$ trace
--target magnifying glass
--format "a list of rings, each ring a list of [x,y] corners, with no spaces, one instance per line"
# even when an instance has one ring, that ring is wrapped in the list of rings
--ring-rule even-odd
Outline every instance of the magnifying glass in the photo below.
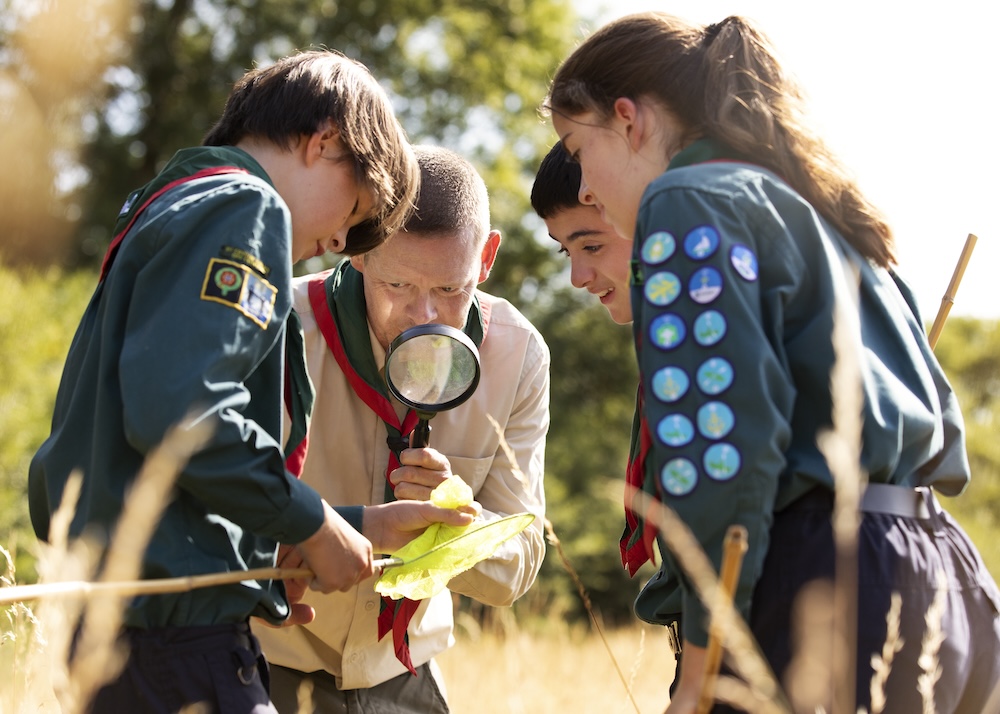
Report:
[[[403,404],[415,410],[419,418],[412,441],[413,448],[421,448],[428,445],[431,429],[428,421],[438,412],[453,408],[465,402],[474,393],[480,378],[480,357],[475,343],[462,331],[446,325],[432,323],[415,326],[404,331],[390,344],[386,357],[385,374],[389,392]]]

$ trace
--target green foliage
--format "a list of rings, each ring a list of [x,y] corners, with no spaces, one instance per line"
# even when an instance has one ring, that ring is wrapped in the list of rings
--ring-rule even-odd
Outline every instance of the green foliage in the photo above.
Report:
[[[1000,426],[1000,322],[953,318],[948,323],[936,347],[936,352],[958,395],[966,421],[968,451],[973,477],[969,486],[960,497],[942,499],[943,504],[975,542],[994,579],[1000,581],[1000,541],[995,537],[1000,523],[1000,442],[997,438],[997,430]]]
[[[95,276],[88,272],[65,274],[55,268],[40,272],[17,273],[0,263],[0,281],[5,287],[5,309],[0,315],[0,374],[5,375],[0,387],[0,543],[9,549],[17,545],[17,567],[20,581],[31,581],[34,574],[30,546],[35,541],[28,518],[26,477],[30,458],[48,434],[53,405],[63,363],[78,322],[95,284]]]

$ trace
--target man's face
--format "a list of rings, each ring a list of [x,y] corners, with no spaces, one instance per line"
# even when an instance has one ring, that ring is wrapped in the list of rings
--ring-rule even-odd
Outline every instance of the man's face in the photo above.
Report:
[[[353,266],[363,273],[368,320],[379,342],[385,349],[403,331],[413,326],[430,323],[439,323],[462,329],[466,322],[476,286],[488,277],[500,240],[500,234],[492,231],[484,246],[469,228],[453,233],[426,235],[398,232],[382,245],[369,253],[351,258]]]
[[[632,250],[632,241],[621,237],[609,224],[604,222],[598,209],[588,205],[580,205],[562,210],[545,219],[550,236],[561,245],[560,253],[566,254],[570,258],[572,284],[597,296],[617,324],[626,324],[632,321],[631,300],[629,285],[629,266]]]

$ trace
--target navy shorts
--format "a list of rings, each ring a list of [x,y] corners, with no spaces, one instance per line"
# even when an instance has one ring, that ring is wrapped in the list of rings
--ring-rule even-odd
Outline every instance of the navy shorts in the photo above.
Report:
[[[147,630],[127,628],[122,637],[129,647],[129,657],[121,675],[98,692],[89,711],[96,714],[130,712],[173,714],[186,706],[201,702],[207,708],[198,710],[230,714],[277,714],[268,695],[267,665],[247,623],[229,625],[168,628]]]
[[[908,714],[925,710],[917,682],[924,670],[919,661],[927,626],[926,616],[936,596],[939,575],[943,575],[946,591],[943,613],[935,621],[941,628],[937,660],[940,676],[933,686],[934,710],[937,714],[980,714],[994,687],[1000,682],[1000,594],[976,549],[955,521],[932,500],[930,518],[910,518],[880,513],[864,513],[858,536],[858,639],[856,705],[870,711],[873,668],[871,656],[881,654],[887,634],[887,618],[893,591],[901,596],[900,629],[902,649],[894,655],[889,676],[877,689],[885,693],[885,714]],[[833,579],[835,554],[831,522],[832,494],[816,490],[775,516],[769,548],[753,598],[749,626],[787,693],[795,648],[793,615],[796,599],[803,586],[814,579]],[[732,711],[717,706],[713,712]]]

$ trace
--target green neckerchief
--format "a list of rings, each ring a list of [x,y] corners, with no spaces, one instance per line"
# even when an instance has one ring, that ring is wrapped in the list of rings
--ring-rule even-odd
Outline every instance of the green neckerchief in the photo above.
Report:
[[[726,160],[758,164],[760,163],[716,140],[708,138],[703,138],[695,141],[686,147],[673,157],[667,166],[668,171],[677,168],[705,162]]]

